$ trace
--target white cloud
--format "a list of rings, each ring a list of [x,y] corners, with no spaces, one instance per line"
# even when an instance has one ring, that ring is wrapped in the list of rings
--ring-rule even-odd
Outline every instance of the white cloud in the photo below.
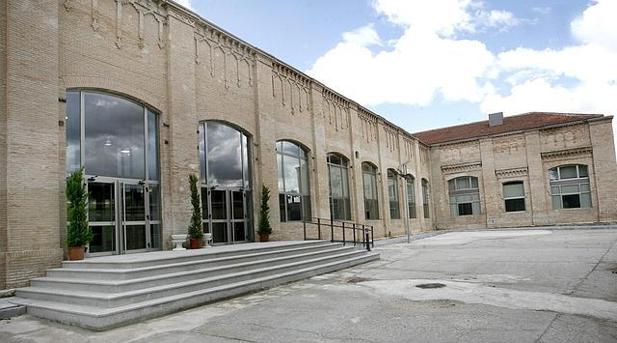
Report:
[[[517,19],[511,12],[499,10],[487,10],[483,2],[472,0],[374,0],[374,9],[392,22],[404,28],[404,33],[385,48],[369,50],[368,46],[381,44],[378,33],[369,25],[344,35],[340,43],[315,61],[308,73],[348,96],[366,105],[395,103],[429,107],[438,95],[447,101],[466,101],[479,104],[483,112],[503,112],[507,115],[533,111],[587,112],[609,114],[617,114],[617,22],[617,0],[591,0],[589,6],[571,24],[571,33],[577,43],[560,49],[535,50],[524,47],[494,54],[480,41],[460,39],[460,34],[493,29],[502,31],[526,21]],[[542,12],[551,12],[543,7]],[[617,132],[617,120],[614,124]]]
[[[613,0],[593,0],[594,4],[585,10],[582,15],[571,23],[572,32],[576,38],[585,43],[596,44],[600,45],[612,50],[617,51],[617,1]]]
[[[497,60],[497,68],[505,80],[512,86],[508,93],[501,94],[488,94],[481,103],[481,109],[486,112],[503,111],[506,115],[532,111],[588,112],[613,115],[617,113],[617,21],[612,20],[617,13],[617,1],[612,0],[595,1],[577,18],[571,24],[572,35],[578,40],[578,44],[555,50],[551,49],[539,50],[520,48],[499,54]],[[569,85],[563,85],[559,81],[565,77],[570,79]],[[617,132],[617,121],[613,121],[614,132]]]
[[[495,27],[502,31],[506,31],[510,27],[519,25],[520,20],[514,16],[511,12],[500,10],[492,10],[487,12],[485,11],[481,11],[477,13],[477,17],[482,25],[491,28]]]
[[[489,75],[491,71],[490,66],[495,63],[493,54],[479,41],[456,39],[455,33],[476,30],[481,24],[476,13],[484,10],[470,0],[401,1],[387,0],[378,0],[374,4],[376,10],[405,28],[403,35],[392,42],[390,49],[373,53],[367,45],[380,44],[379,36],[372,26],[367,26],[351,32],[343,34],[343,39],[340,43],[317,60],[308,73],[348,96],[366,104],[397,103],[423,106],[429,105],[438,93],[450,101],[465,100],[480,101],[491,88],[489,83],[480,83],[479,79]]]
[[[378,34],[375,30],[372,24],[359,28],[353,31],[343,33],[343,41],[354,44],[358,46],[367,47],[373,45],[382,45],[381,40]]]

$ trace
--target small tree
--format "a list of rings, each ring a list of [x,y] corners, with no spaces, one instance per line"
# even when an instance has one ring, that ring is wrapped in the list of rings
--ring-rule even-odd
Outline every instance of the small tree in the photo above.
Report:
[[[83,175],[83,168],[70,174],[66,181],[66,189],[65,193],[68,202],[67,207],[67,245],[70,247],[78,247],[87,245],[93,239],[93,234],[88,223],[87,212],[88,194],[86,191]]]
[[[272,232],[272,228],[270,224],[270,206],[269,208],[270,193],[269,188],[262,184],[261,200],[260,209],[260,218],[258,228],[258,235],[270,235]]]
[[[202,218],[201,209],[200,198],[197,185],[198,183],[198,178],[192,173],[189,177],[190,187],[191,203],[193,209],[190,224],[188,228],[188,234],[191,239],[200,239],[203,237],[202,224]]]

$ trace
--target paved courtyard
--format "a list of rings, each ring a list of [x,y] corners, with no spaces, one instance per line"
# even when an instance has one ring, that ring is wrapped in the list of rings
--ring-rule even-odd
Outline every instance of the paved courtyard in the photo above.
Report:
[[[400,239],[380,243],[377,249],[381,254],[381,261],[295,283],[101,333],[97,333],[40,320],[26,315],[7,321],[0,321],[0,342],[284,342],[617,342],[617,228],[609,229],[476,231],[443,233],[416,240],[409,244]]]

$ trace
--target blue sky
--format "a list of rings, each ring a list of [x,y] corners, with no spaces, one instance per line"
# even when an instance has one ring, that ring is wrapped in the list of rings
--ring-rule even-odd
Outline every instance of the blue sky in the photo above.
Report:
[[[410,0],[286,0],[180,0],[202,16],[235,35],[318,79],[339,92],[366,106],[411,132],[485,119],[488,113],[502,111],[509,115],[532,111],[586,112],[617,114],[617,5],[617,0],[434,0],[430,1]]]

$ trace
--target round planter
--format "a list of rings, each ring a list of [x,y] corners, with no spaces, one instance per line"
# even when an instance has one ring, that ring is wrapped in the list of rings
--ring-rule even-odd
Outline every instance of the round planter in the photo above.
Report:
[[[85,255],[85,250],[83,246],[78,246],[76,247],[69,247],[68,254],[68,256],[69,260],[74,261],[79,260],[83,260]]]
[[[268,242],[269,240],[269,235],[267,234],[259,234],[259,238],[260,242]]]
[[[203,244],[203,240],[202,238],[196,239],[191,238],[190,241],[190,249],[198,249],[202,248]]]

